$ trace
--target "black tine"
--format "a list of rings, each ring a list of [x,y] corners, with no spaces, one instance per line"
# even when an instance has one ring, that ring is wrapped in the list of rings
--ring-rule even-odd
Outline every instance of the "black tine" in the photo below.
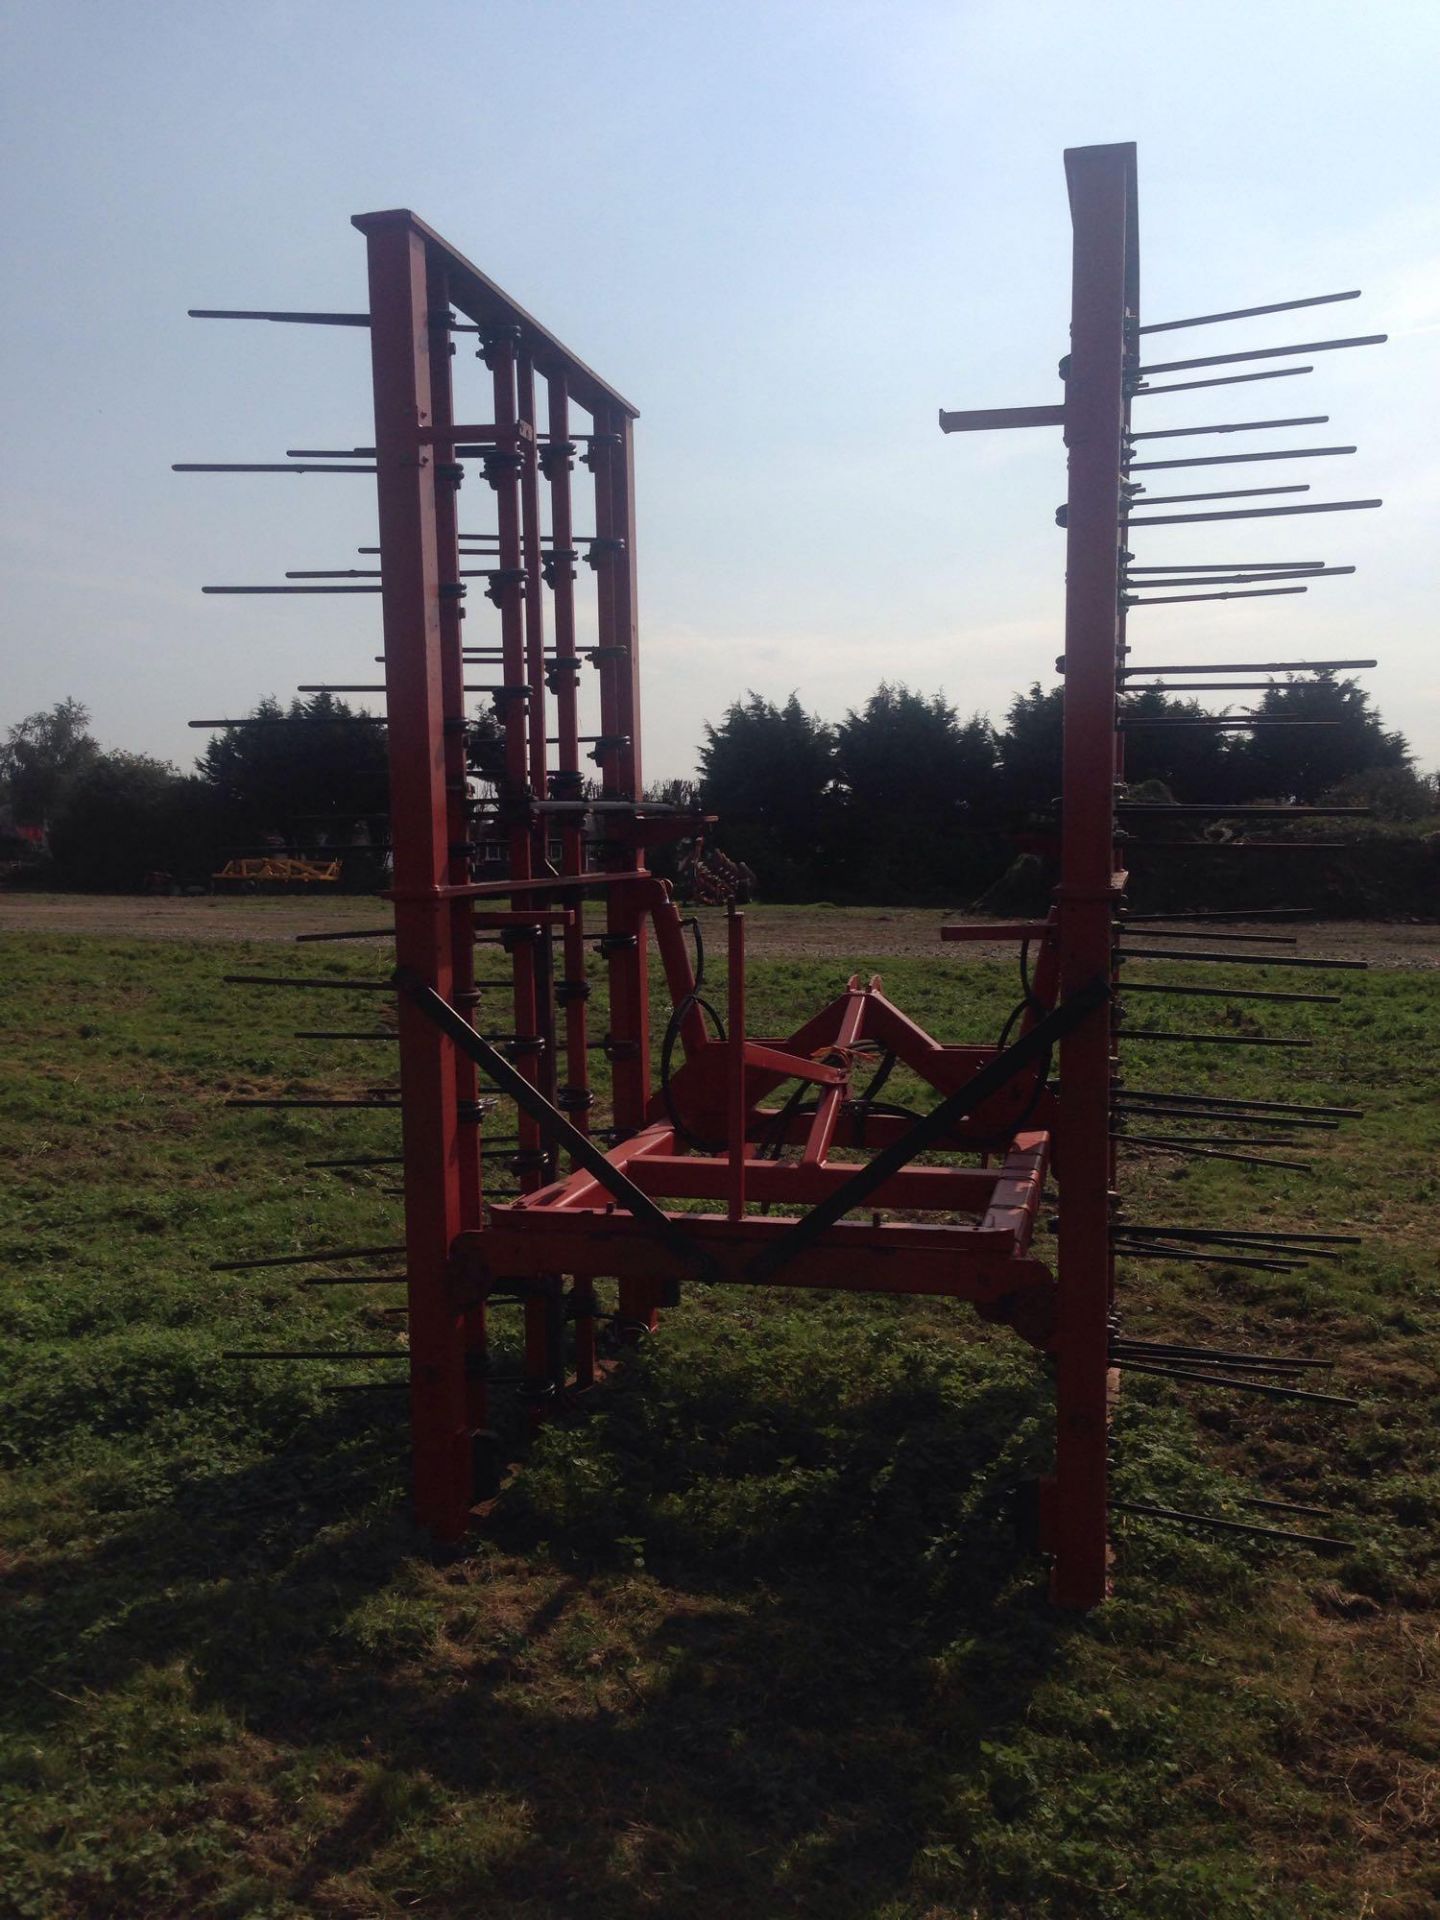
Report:
[[[1360,297],[1360,290],[1348,290],[1343,292],[1208,314],[1168,322],[1152,323],[1141,326],[1137,331],[1142,336],[1160,332],[1186,329],[1194,327],[1347,301]]]
[[[1357,1246],[1365,1244],[1362,1236],[1313,1232],[1299,1229],[1200,1228],[1183,1226],[1146,1224],[1126,1227],[1125,1231],[1132,1234],[1160,1234],[1165,1236],[1204,1239],[1222,1238],[1227,1240],[1303,1242],[1323,1246]]]
[[[314,1110],[375,1109],[399,1113],[401,1109],[398,1098],[374,1098],[370,1097],[309,1099],[299,1098],[232,1098],[223,1103],[227,1108],[242,1109],[310,1109]]]
[[[1118,1335],[1114,1342],[1116,1350],[1124,1348],[1171,1358],[1223,1362],[1231,1366],[1241,1365],[1283,1370],[1330,1370],[1334,1364],[1332,1360],[1301,1356],[1277,1356],[1134,1338]]]
[[[324,979],[307,977],[271,976],[242,974],[222,976],[222,984],[238,985],[384,993],[393,996],[397,993],[393,982],[355,979]]]
[[[1269,1511],[1297,1513],[1317,1517],[1343,1517],[1332,1509],[1291,1501],[1236,1495],[1239,1504]]]
[[[1337,994],[1309,993],[1294,991],[1250,989],[1231,989],[1188,985],[1128,982],[1123,987],[1124,994],[1150,994],[1171,997],[1197,997],[1273,1001],[1289,1001],[1316,1004],[1343,1004],[1343,996]]]
[[[1215,1045],[1234,1047],[1264,1047],[1294,1049],[1311,1049],[1315,1043],[1310,1039],[1275,1036],[1230,1035],[1120,1027],[1116,1028],[1119,1041],[1133,1041]]]
[[[333,1159],[321,1159],[309,1160],[303,1163],[307,1169],[330,1169],[398,1165],[403,1164],[404,1155],[375,1155]]]
[[[1296,936],[1267,933],[1235,933],[1181,930],[1163,927],[1153,932],[1146,930],[1143,923],[1130,923],[1127,918],[1122,927],[1125,937],[1152,940],[1204,941],[1218,939],[1227,940],[1235,944],[1251,944],[1295,947],[1299,943]]]
[[[1263,1112],[1322,1116],[1329,1118],[1363,1118],[1365,1109],[1261,1100],[1247,1097],[1147,1091],[1127,1089],[1126,1098],[1171,1104],[1198,1103],[1207,1107],[1220,1107]]]
[[[1180,428],[1132,432],[1128,437],[1132,442],[1175,437],[1192,437],[1255,430],[1263,430],[1329,423],[1329,416],[1300,416],[1275,419],[1210,424]]]
[[[1265,517],[1279,517],[1327,512],[1378,509],[1384,502],[1378,498],[1362,500],[1330,502],[1257,509],[1234,509],[1195,514],[1169,516],[1149,515],[1128,518],[1131,530],[1154,524],[1184,524]]]
[[[209,1270],[213,1272],[225,1272],[325,1262],[360,1257],[389,1257],[406,1252],[404,1244],[379,1246],[331,1248],[289,1255],[260,1257],[210,1264]]]
[[[1184,391],[1189,391],[1249,383],[1283,377],[1294,377],[1314,372],[1313,365],[1276,369],[1269,369],[1248,374],[1224,376],[1180,383],[1171,383],[1157,387],[1146,384],[1135,387],[1135,397]]]
[[[1167,1247],[1159,1243],[1129,1242],[1117,1236],[1114,1243],[1116,1253],[1129,1260],[1171,1260],[1182,1263],[1219,1265],[1272,1273],[1303,1272],[1306,1264],[1300,1261],[1232,1255],[1218,1251],[1209,1253],[1192,1249]]]
[[[1128,472],[1164,471],[1229,464],[1247,464],[1297,458],[1349,456],[1359,450],[1355,445],[1250,451],[1231,455],[1194,456],[1176,459],[1133,461],[1128,468]]]
[[[1356,1399],[1345,1396],[1318,1393],[1311,1390],[1177,1367],[1169,1367],[1125,1358],[1119,1362],[1124,1370],[1159,1377],[1223,1387],[1268,1398],[1300,1400],[1304,1402],[1353,1408],[1360,1404]]]
[[[384,1284],[391,1285],[403,1285],[408,1283],[408,1275],[404,1273],[382,1273],[378,1274],[359,1274],[308,1276],[300,1281],[301,1286],[310,1287]]]
[[[369,313],[304,311],[201,309],[187,309],[187,316],[206,319],[251,320],[303,324],[369,328],[371,322]]]
[[[1276,1540],[1318,1551],[1347,1553],[1353,1550],[1351,1543],[1330,1537],[1294,1533],[1288,1530],[1229,1520],[1214,1516],[1166,1508],[1151,1504],[1111,1500],[1111,1511],[1142,1517],[1211,1528],[1217,1530]]]
[[[1198,357],[1186,360],[1139,367],[1138,372],[1142,380],[1150,374],[1195,369],[1212,366],[1233,364],[1258,359],[1282,358],[1291,355],[1386,343],[1388,335],[1377,334],[1259,349],[1238,351],[1233,353]]]
[[[301,1030],[293,1032],[292,1037],[298,1040],[317,1041],[360,1041],[364,1042],[387,1041],[398,1041],[398,1033],[391,1029],[371,1030]]]
[[[1251,967],[1283,967],[1294,970],[1368,970],[1369,962],[1349,960],[1302,958],[1291,955],[1266,955],[1260,956],[1230,952],[1190,952],[1176,948],[1118,948],[1117,959],[1183,961],[1193,964],[1233,964]]]
[[[346,941],[364,939],[394,938],[394,925],[382,928],[315,932],[294,935],[296,944]],[[334,849],[339,853],[355,853],[374,852],[373,848],[347,848]]]
[[[402,1348],[342,1350],[297,1348],[272,1350],[224,1350],[221,1357],[228,1360],[254,1361],[369,1360],[409,1360],[409,1351]]]
[[[1120,1143],[1144,1150],[1181,1156],[1213,1158],[1242,1165],[1299,1171],[1309,1174],[1314,1172],[1313,1163],[1267,1157],[1193,1144],[1186,1141],[1123,1133],[1112,1137]]]

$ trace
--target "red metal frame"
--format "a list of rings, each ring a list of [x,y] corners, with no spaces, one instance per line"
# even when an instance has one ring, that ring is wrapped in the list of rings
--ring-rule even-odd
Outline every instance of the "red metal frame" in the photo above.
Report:
[[[712,1280],[963,1298],[1059,1357],[1057,1479],[1047,1513],[1059,1600],[1087,1605],[1103,1591],[1109,1028],[1101,1006],[1065,1033],[1060,1070],[1086,1089],[1066,1110],[1061,1289],[1030,1247],[1062,1108],[1044,1082],[1049,1055],[1030,1051],[968,1111],[959,1090],[996,1067],[1000,1048],[942,1046],[860,980],[785,1038],[746,1037],[743,915],[729,918],[728,1038],[708,1033],[676,904],[645,866],[645,847],[701,823],[645,808],[640,784],[632,430],[635,411],[413,215],[395,212],[356,218],[369,246],[397,947],[403,977],[401,1042],[415,1498],[419,1519],[443,1538],[462,1532],[479,1491],[471,1441],[487,1429],[486,1302],[495,1293],[524,1298],[526,1388],[534,1409],[596,1380],[597,1280],[617,1281],[620,1328],[652,1330],[677,1291],[675,1244]],[[1077,363],[1065,412],[1072,455],[1070,646],[1094,666],[1093,695],[1067,733],[1067,857],[1057,912],[1014,933],[1040,949],[1020,1035],[1031,1034],[1082,986],[1107,977],[1115,878],[1110,857],[1117,474],[1109,476],[1110,516],[1094,502],[1117,458],[1122,343],[1107,333],[1116,267],[1080,259],[1079,232],[1110,219],[1114,170],[1077,167]],[[474,1020],[476,927],[503,918],[513,974],[511,1063],[517,1071],[519,1196],[485,1201],[476,1061],[497,1060]],[[476,882],[464,672],[471,659],[499,659],[503,751],[490,830],[505,829],[508,878]],[[603,1163],[559,1171],[566,1119],[589,1131],[585,895],[603,894],[613,1142]],[[572,459],[582,443],[593,486],[599,797],[585,794],[581,753]],[[855,1077],[887,1053],[960,1108],[935,1140],[952,1164],[911,1166],[911,1123],[857,1101]],[[493,422],[485,428],[455,426],[450,359],[455,325],[476,328],[493,384]],[[462,546],[494,552],[499,644],[462,635]],[[651,1071],[648,952],[654,936],[685,1062],[662,1089]],[[457,446],[475,442],[496,502],[493,533],[459,535]],[[849,1213],[861,1145],[898,1162]],[[794,1083],[814,1088],[811,1112],[774,1097]],[[658,1236],[645,1208],[659,1201],[674,1240]],[[574,407],[590,413],[591,435],[573,435]],[[505,916],[482,913],[492,896],[510,900]],[[700,1199],[720,1209],[697,1214],[674,1203]],[[546,586],[555,642],[546,646]],[[1089,732],[1107,698],[1106,727]]]
[[[375,403],[375,465],[299,469],[375,473],[380,525],[380,585],[211,590],[381,593],[390,769],[414,1484],[417,1517],[440,1538],[458,1538],[488,1489],[491,1307],[519,1304],[523,1318],[521,1387],[531,1415],[596,1384],[602,1315],[623,1341],[655,1329],[688,1276],[714,1283],[963,1299],[1055,1360],[1055,1472],[1040,1486],[1039,1521],[1057,1604],[1088,1608],[1108,1591],[1108,1434],[1118,1365],[1156,1365],[1115,1323],[1115,1246],[1199,1260],[1235,1233],[1127,1225],[1116,1209],[1116,1138],[1160,1096],[1124,1097],[1116,1074],[1118,964],[1169,950],[1117,945],[1127,877],[1118,857],[1123,746],[1127,686],[1126,608],[1150,605],[1126,545],[1143,526],[1254,514],[1138,515],[1129,403],[1145,386],[1139,335],[1273,308],[1140,327],[1134,147],[1119,144],[1066,153],[1073,240],[1071,323],[1063,404],[940,414],[945,432],[1061,426],[1069,457],[1060,885],[1044,920],[941,929],[942,939],[1017,942],[1026,996],[994,1046],[942,1045],[860,977],[783,1037],[747,1034],[744,914],[727,919],[726,1023],[713,1034],[672,889],[647,869],[649,847],[702,833],[705,816],[645,801],[641,784],[632,406],[436,234],[405,210],[357,216],[369,253],[370,308],[364,315],[212,314],[369,327]],[[457,417],[454,355],[473,338],[488,376],[483,425]],[[925,1113],[880,1104],[868,1091],[877,1063],[901,1066],[934,1097]],[[1048,1178],[1059,1184],[1057,1272],[1034,1249]],[[591,1040],[590,947],[603,957],[608,1028]],[[669,1004],[664,1046],[652,1060],[651,951]],[[1193,1097],[1189,1117],[1225,1119],[1249,1106],[1211,1094]],[[610,1060],[608,1114],[598,1113],[589,1056],[599,1045]],[[497,1092],[514,1106],[488,1158],[484,1120]],[[503,947],[509,974],[478,976],[476,944]],[[1257,562],[1286,580],[1350,569]],[[1299,1254],[1316,1237],[1299,1231],[1267,1238]],[[1273,512],[1349,510],[1378,502],[1342,502]],[[491,696],[491,721],[468,711],[474,693]],[[497,1153],[519,1191],[493,1185]],[[460,507],[467,464],[479,505]],[[277,988],[338,983],[258,977]],[[1199,714],[1184,724],[1252,724]]]

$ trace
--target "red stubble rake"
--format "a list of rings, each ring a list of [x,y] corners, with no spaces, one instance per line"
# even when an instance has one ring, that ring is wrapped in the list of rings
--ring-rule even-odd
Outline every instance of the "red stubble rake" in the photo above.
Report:
[[[1054,1360],[1056,1404],[1054,1474],[1040,1487],[1040,1536],[1058,1605],[1085,1609],[1108,1591],[1110,1414],[1121,1365],[1199,1378],[1195,1355],[1116,1341],[1115,1250],[1207,1258],[1207,1245],[1125,1228],[1115,1197],[1126,1102],[1117,1074],[1120,928],[1127,877],[1118,855],[1131,574],[1127,544],[1141,494],[1129,477],[1131,399],[1141,391],[1134,148],[1114,145],[1066,154],[1075,252],[1064,404],[940,416],[945,431],[1061,425],[1069,457],[1061,874],[1053,908],[1043,921],[943,929],[948,939],[1012,940],[1021,947],[1026,1000],[995,1046],[940,1045],[860,977],[786,1036],[746,1036],[744,914],[729,914],[726,1022],[710,1022],[672,888],[647,870],[647,848],[704,830],[702,817],[645,802],[641,782],[632,433],[636,410],[422,222],[404,210],[357,216],[370,264],[368,315],[218,315],[370,326],[375,444],[335,459],[373,459],[378,495],[397,993],[414,1508],[441,1540],[460,1538],[489,1486],[491,1309],[518,1303],[525,1323],[520,1387],[533,1420],[597,1383],[602,1319],[627,1340],[655,1331],[688,1282],[937,1296],[966,1301]],[[456,421],[452,358],[465,336],[476,337],[493,389],[488,421]],[[876,1060],[902,1064],[936,1099],[923,1118],[871,1095]],[[461,533],[458,488],[467,462],[494,499],[493,530]],[[502,1160],[519,1193],[487,1193],[486,1112],[507,1101]],[[1043,1193],[1052,1172],[1059,1189],[1057,1272],[1031,1249]],[[649,995],[652,945],[672,1010],[664,1064],[652,1059]],[[608,973],[608,1031],[592,1041],[585,956],[597,945]],[[611,1124],[595,1130],[588,1054],[600,1045],[612,1064]],[[500,735],[481,744],[465,709],[479,662]],[[582,546],[594,575],[593,644],[580,646],[576,590]],[[485,612],[466,584],[483,571],[499,640],[466,639]],[[504,949],[508,980],[477,978],[476,944]],[[581,735],[582,676],[595,672],[599,733]],[[1241,1110],[1215,1098],[1181,1116],[1231,1124]],[[575,532],[576,465],[593,519],[594,534]],[[477,879],[483,849],[501,846],[505,877]],[[1305,1241],[1292,1234],[1252,1255],[1266,1265]],[[617,1283],[617,1311],[601,1312],[599,1282]],[[1163,1124],[1141,1101],[1134,1109],[1152,1139]],[[502,989],[508,1033],[487,1031]],[[250,976],[252,984],[304,988],[306,980]],[[476,794],[479,754],[496,797]]]

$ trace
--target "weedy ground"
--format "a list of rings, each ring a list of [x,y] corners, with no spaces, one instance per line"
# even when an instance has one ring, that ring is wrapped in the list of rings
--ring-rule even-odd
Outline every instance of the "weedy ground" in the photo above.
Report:
[[[232,1347],[402,1347],[394,1288],[307,1288],[313,1267],[211,1273],[212,1260],[398,1239],[392,1172],[307,1171],[307,1158],[397,1150],[392,1115],[227,1108],[228,1095],[348,1093],[394,1076],[388,1046],[293,1040],[298,1028],[371,1026],[377,1002],[365,995],[253,993],[221,983],[235,969],[377,978],[383,948],[140,943],[80,934],[3,942],[6,1011],[3,1506],[7,1679],[0,1700],[0,1912],[42,1920],[430,1916],[882,1920],[1141,1916],[1161,1920],[1422,1920],[1440,1905],[1435,1429],[1439,1351],[1435,973],[1346,975],[1340,1008],[1146,1000],[1135,1024],[1311,1035],[1311,1052],[1135,1046],[1130,1082],[1363,1104],[1368,1117],[1318,1141],[1313,1175],[1127,1155],[1137,1219],[1284,1224],[1364,1236],[1342,1260],[1291,1276],[1160,1262],[1123,1273],[1129,1332],[1333,1357],[1351,1413],[1128,1376],[1116,1425],[1118,1495],[1253,1520],[1245,1497],[1289,1498],[1336,1511],[1316,1526],[1352,1544],[1332,1558],[1130,1518],[1117,1521],[1116,1598],[1087,1619],[1056,1617],[1015,1517],[1016,1491],[1047,1464],[1051,1407],[1045,1365],[962,1307],[698,1290],[587,1412],[549,1427],[465,1550],[437,1552],[406,1521],[403,1396],[330,1389],[403,1376],[402,1360],[294,1365],[226,1360]],[[854,961],[943,1039],[992,1038],[1018,992],[1013,967],[942,948],[933,959],[887,956],[882,923]],[[752,968],[752,1029],[782,1032],[844,983],[843,963],[774,953]],[[1149,962],[1146,978],[1215,979]]]

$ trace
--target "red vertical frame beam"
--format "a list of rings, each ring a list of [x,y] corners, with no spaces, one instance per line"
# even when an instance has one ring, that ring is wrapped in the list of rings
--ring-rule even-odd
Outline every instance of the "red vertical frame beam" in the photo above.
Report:
[[[552,591],[557,756],[556,798],[573,811],[560,813],[561,873],[579,876],[585,868],[584,820],[579,810],[583,785],[579,754],[579,679],[582,666],[576,650],[574,529],[571,478],[573,469],[568,382],[562,371],[547,377],[547,442],[542,467],[549,484],[551,541],[546,572]],[[570,910],[562,934],[562,1001],[565,1027],[565,1072],[559,1098],[576,1126],[587,1135],[590,1131],[587,993],[583,901],[579,893],[566,898]],[[596,1380],[596,1297],[592,1276],[576,1274],[572,1283],[572,1315],[576,1387],[589,1388]]]
[[[460,470],[449,442],[436,442],[434,507],[439,603],[442,697],[445,716],[445,803],[450,880],[460,886],[471,878],[468,850],[471,834],[468,800],[466,738],[462,723],[465,711],[462,609],[458,525]],[[453,340],[447,325],[450,307],[444,261],[427,248],[427,290],[431,421],[437,427],[453,426]],[[477,1116],[460,1124],[460,1217],[464,1230],[477,1230],[483,1226],[481,1136],[478,1120],[479,1078],[475,1064],[466,1054],[455,1054],[456,1095],[461,1108]],[[455,899],[449,908],[453,1002],[469,1014],[475,1003],[475,959],[473,911],[469,900]],[[485,1307],[479,1304],[468,1309],[465,1318],[467,1412],[471,1428],[481,1430],[489,1423],[484,1367],[487,1344]]]
[[[547,696],[543,567],[536,426],[534,363],[522,344],[515,360],[517,421],[528,431],[520,443],[519,495],[521,563],[524,569],[523,608],[529,787],[537,802],[547,795]],[[522,1068],[552,1103],[556,1092],[550,932],[547,924],[538,938],[528,944],[528,983],[532,1009],[529,1025],[520,1025],[520,997],[517,993],[517,1032],[535,1036],[545,1051],[521,1054]],[[553,1382],[561,1359],[553,1338],[560,1277],[546,1275],[541,1295],[526,1300],[524,1315],[527,1384],[537,1395]],[[532,872],[544,873],[548,856],[548,816],[531,812]],[[553,1149],[540,1145],[544,1164],[522,1169],[521,1188],[533,1191],[557,1175],[558,1168]],[[535,894],[529,900],[540,909],[549,908],[549,897]],[[539,1399],[532,1401],[532,1417],[538,1417]]]
[[[404,213],[356,218],[367,240],[385,656],[397,960],[449,1001],[454,988],[450,901],[443,892],[450,874],[444,650],[436,527],[435,451],[421,446],[419,430],[433,423],[426,242]],[[449,1291],[449,1254],[462,1220],[461,1142],[454,1048],[404,995],[399,1004],[414,1494],[418,1521],[442,1539],[457,1538],[465,1529],[471,1497],[470,1427],[466,1402],[464,1328]]]
[[[550,491],[551,549],[547,568],[552,590],[557,749],[557,798],[578,808],[583,781],[579,753],[578,685],[581,667],[576,649],[574,540],[568,383],[563,373],[551,375],[547,382],[547,453],[545,462]],[[571,1118],[582,1131],[589,1132],[588,1020],[586,1003],[583,904],[579,895],[566,899],[572,910],[563,935],[564,1003],[566,1036],[565,1088],[571,1104]],[[561,814],[562,872],[573,877],[583,872],[585,863],[583,816],[578,811]]]
[[[535,374],[529,355],[522,352],[517,361],[517,417],[530,431],[520,450],[521,563],[525,570],[523,595],[526,677],[528,683],[529,777],[533,793],[542,800],[546,793],[546,702],[544,600],[537,453],[535,441]]]
[[[727,1005],[728,1027],[727,1071],[727,1119],[728,1151],[727,1216],[732,1222],[744,1219],[746,1188],[746,1127],[747,1115],[745,1053],[745,919],[731,907],[727,927]]]
[[[640,737],[641,714],[638,641],[638,576],[635,543],[635,494],[632,420],[617,409],[611,413],[611,428],[618,442],[613,451],[610,472],[612,533],[622,544],[614,556],[617,630],[627,658],[617,662],[616,709],[617,730],[626,743],[618,749],[619,783],[627,796],[639,802],[643,794]]]
[[[499,814],[509,823],[507,843],[511,879],[524,881],[532,877],[529,734],[534,693],[520,694],[527,682],[524,570],[521,512],[520,477],[524,457],[518,448],[518,431],[508,444],[503,434],[491,466],[496,497],[502,664],[501,718],[504,730],[504,773]],[[509,325],[493,329],[485,338],[484,355],[492,374],[494,421],[500,429],[518,429],[516,366],[519,328]],[[520,1037],[537,1033],[535,974],[537,944],[517,928],[511,938],[513,1032]],[[521,1190],[532,1191],[541,1183],[540,1138],[535,1121],[518,1109],[516,1114]],[[535,1080],[535,1056],[522,1049],[515,1062],[526,1077]]]
[[[1138,298],[1134,148],[1129,144],[1069,150],[1066,165],[1073,229],[1071,341],[1065,403],[1065,438],[1069,454],[1062,853],[1057,912],[1061,999],[1098,977],[1110,979],[1117,886],[1114,853],[1115,708],[1120,630],[1121,466],[1125,408],[1126,315]],[[1112,1287],[1110,1223],[1111,1022],[1107,1003],[1060,1044],[1061,1115],[1056,1477],[1048,1504],[1047,1542],[1053,1553],[1051,1591],[1056,1604],[1077,1609],[1097,1604],[1107,1591],[1108,1320]]]
[[[631,420],[619,408],[603,407],[595,411],[592,459],[595,477],[596,534],[600,537],[597,602],[602,788],[605,797],[637,802],[640,798],[637,731],[639,720]],[[648,988],[648,925],[642,888],[613,885],[606,892],[610,1026],[613,1038],[612,1093],[615,1127],[623,1137],[644,1125],[650,1087]],[[657,1324],[655,1287],[646,1281],[622,1280],[619,1307],[624,1317],[653,1328]],[[611,860],[635,873],[643,866],[633,838],[617,838]]]

